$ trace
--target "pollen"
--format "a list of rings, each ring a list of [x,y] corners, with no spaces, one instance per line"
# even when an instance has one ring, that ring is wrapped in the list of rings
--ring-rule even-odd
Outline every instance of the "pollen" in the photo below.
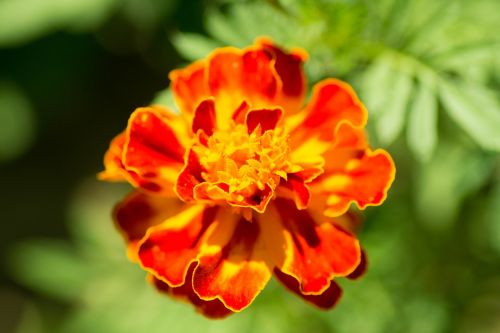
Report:
[[[242,203],[266,190],[273,192],[279,184],[281,179],[287,179],[287,173],[293,168],[289,160],[289,150],[288,137],[282,128],[277,128],[273,130],[268,130],[263,133],[259,126],[249,134],[246,125],[232,124],[228,130],[217,131],[210,137],[205,145],[200,144],[194,147],[195,151],[200,158],[200,162],[206,171],[201,174],[207,183],[216,184],[231,196],[233,202]]]

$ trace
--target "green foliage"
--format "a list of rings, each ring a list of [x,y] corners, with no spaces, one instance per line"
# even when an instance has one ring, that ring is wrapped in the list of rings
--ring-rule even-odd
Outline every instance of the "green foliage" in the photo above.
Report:
[[[266,35],[285,47],[302,47],[311,55],[305,69],[311,85],[326,77],[339,77],[354,85],[369,110],[371,142],[387,147],[398,166],[396,181],[384,206],[368,210],[360,238],[369,258],[369,272],[360,281],[340,281],[345,293],[334,311],[322,312],[305,304],[273,281],[250,308],[224,321],[209,321],[196,314],[190,305],[179,303],[157,293],[145,281],[145,272],[125,259],[125,246],[111,223],[110,210],[127,190],[87,179],[76,191],[70,202],[67,217],[71,240],[26,240],[11,249],[8,256],[9,270],[15,281],[43,297],[29,301],[17,333],[68,332],[72,333],[183,332],[378,332],[497,332],[500,327],[500,173],[498,153],[500,149],[500,40],[498,36],[500,4],[497,0],[413,0],[286,0],[252,1],[221,0],[205,2],[203,21],[205,31],[199,31],[196,22],[181,31],[168,31],[172,44],[187,62],[202,58],[218,46],[246,47],[258,36]],[[0,0],[0,47],[19,45],[53,31],[63,29],[92,30],[111,21],[112,16],[119,12],[148,36],[159,34],[166,13],[182,2],[157,0],[139,1]],[[14,85],[2,83],[0,87],[0,161],[11,161],[27,152],[33,142],[35,121],[31,104],[23,91]],[[167,88],[155,97],[151,103],[174,107],[171,91]],[[47,299],[57,300],[66,310],[55,310],[51,317],[44,306]]]
[[[483,148],[496,151],[500,151],[500,136],[499,132],[500,124],[500,117],[499,108],[494,96],[491,96],[487,90],[476,87],[472,85],[457,85],[447,81],[443,81],[440,85],[440,93],[443,103],[448,110],[448,114]]]
[[[493,156],[463,146],[454,142],[443,142],[439,147],[434,157],[425,165],[421,168],[417,174],[416,206],[420,217],[427,227],[437,230],[449,230],[450,224],[457,219],[462,202],[467,196],[481,188],[490,176],[497,161]]]
[[[370,254],[370,272],[359,281],[340,280],[344,290],[342,300],[332,312],[324,312],[306,304],[273,281],[247,310],[222,321],[208,321],[195,313],[192,307],[158,294],[145,280],[145,272],[125,259],[125,246],[109,220],[109,208],[124,195],[124,189],[88,180],[83,183],[73,196],[68,214],[70,230],[73,236],[73,243],[46,240],[25,242],[12,249],[10,257],[11,271],[20,283],[72,306],[68,315],[54,323],[40,322],[41,309],[28,307],[19,333],[36,324],[36,333],[52,332],[93,333],[122,333],[144,331],[153,333],[202,331],[207,332],[278,332],[303,333],[312,331],[348,333],[354,330],[371,333],[381,333],[390,331],[419,332],[425,326],[424,332],[441,332],[448,322],[447,304],[440,299],[426,295],[426,286],[419,286],[413,291],[409,291],[405,281],[411,281],[420,267],[404,264],[413,250],[411,224],[401,225],[400,218],[411,220],[407,210],[401,202],[390,203],[378,211],[379,215],[372,217],[371,223],[379,225],[362,234],[364,245]]]
[[[418,161],[427,162],[438,144],[436,131],[439,106],[483,149],[500,152],[500,107],[491,91],[488,75],[499,54],[500,39],[491,31],[500,27],[491,13],[500,11],[500,5],[494,1],[456,1],[449,5],[447,1],[411,1],[388,0],[375,2],[355,1],[311,1],[249,2],[233,4],[224,14],[213,8],[207,16],[206,25],[209,36],[181,35],[173,40],[178,51],[189,60],[194,60],[210,51],[210,46],[223,44],[241,47],[250,44],[257,36],[268,35],[282,45],[303,47],[312,55],[305,68],[313,82],[326,76],[337,75],[354,82],[361,82],[362,96],[375,123],[375,134],[382,144],[388,146],[407,128],[408,147]],[[483,13],[480,21],[471,12]]]
[[[54,31],[64,30],[69,31],[95,31],[115,14],[120,13],[139,29],[147,30],[159,24],[164,14],[171,11],[177,0],[55,0],[1,0],[0,5],[0,47],[8,47],[17,46]]]
[[[437,143],[438,137],[437,115],[438,109],[434,88],[435,84],[431,79],[426,82],[420,82],[412,104],[410,110],[407,133],[407,141],[408,145],[412,150],[418,159],[422,161],[428,161],[432,155]]]
[[[36,0],[4,0],[0,2],[0,46],[15,45],[29,40],[56,29],[68,27],[71,29],[90,29],[94,27],[109,15],[110,11],[118,4],[117,0],[46,0],[42,1]]]
[[[0,162],[7,161],[18,157],[27,151],[33,142],[35,134],[35,119],[31,104],[23,92],[18,88],[12,84],[5,82],[0,82]]]

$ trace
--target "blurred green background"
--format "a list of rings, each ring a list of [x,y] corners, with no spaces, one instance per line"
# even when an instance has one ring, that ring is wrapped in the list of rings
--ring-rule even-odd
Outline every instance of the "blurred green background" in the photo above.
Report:
[[[500,104],[500,2],[496,0],[322,0],[216,1],[188,0],[0,0],[0,183],[2,188],[0,247],[1,258],[0,331],[4,333],[253,332],[500,332]],[[327,313],[310,307],[272,282],[249,309],[224,321],[206,321],[189,306],[156,294],[145,281],[145,274],[125,259],[125,248],[109,217],[113,205],[128,191],[127,186],[97,183],[94,176],[102,167],[102,157],[111,138],[123,128],[132,109],[153,101],[170,105],[167,71],[204,56],[215,47],[223,45],[246,46],[258,35],[267,35],[286,47],[304,47],[311,56],[305,68],[311,84],[325,77],[339,77],[353,84],[368,108],[371,143],[389,149],[399,170],[385,205],[364,211],[364,223],[359,235],[369,255],[369,272],[359,281],[341,281],[345,293],[338,306]]]

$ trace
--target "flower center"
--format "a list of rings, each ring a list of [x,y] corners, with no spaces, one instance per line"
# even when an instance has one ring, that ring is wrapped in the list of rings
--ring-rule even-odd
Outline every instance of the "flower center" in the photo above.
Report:
[[[291,168],[291,164],[288,159],[289,149],[287,134],[280,128],[263,132],[258,128],[249,134],[246,126],[238,124],[225,131],[216,131],[208,140],[206,145],[197,145],[194,149],[200,159],[200,163],[207,170],[201,174],[206,182],[221,185],[225,192],[230,195],[230,202],[237,203],[244,202],[253,197],[255,202],[259,201],[255,196],[266,190],[273,192],[280,182],[280,178],[286,179],[287,173]]]

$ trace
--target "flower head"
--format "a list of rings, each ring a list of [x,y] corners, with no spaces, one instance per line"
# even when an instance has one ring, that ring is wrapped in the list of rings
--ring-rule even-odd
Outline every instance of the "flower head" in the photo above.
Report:
[[[139,108],[130,117],[126,130],[113,140],[105,157],[105,170],[99,175],[102,180],[127,181],[137,188],[115,208],[115,220],[128,244],[129,257],[150,273],[150,281],[161,291],[192,302],[199,311],[210,317],[223,317],[248,307],[273,275],[287,288],[305,300],[322,308],[331,308],[342,293],[335,280],[340,277],[355,278],[361,274],[366,264],[363,252],[352,230],[355,217],[348,209],[353,202],[362,210],[367,206],[381,204],[394,178],[395,170],[391,157],[382,149],[372,150],[368,145],[364,130],[367,119],[366,110],[348,84],[335,79],[327,79],[315,85],[310,100],[305,104],[306,80],[302,67],[307,55],[301,50],[283,51],[267,39],[260,39],[246,49],[226,48],[217,49],[205,59],[170,73],[172,91],[180,113],[157,106]]]

